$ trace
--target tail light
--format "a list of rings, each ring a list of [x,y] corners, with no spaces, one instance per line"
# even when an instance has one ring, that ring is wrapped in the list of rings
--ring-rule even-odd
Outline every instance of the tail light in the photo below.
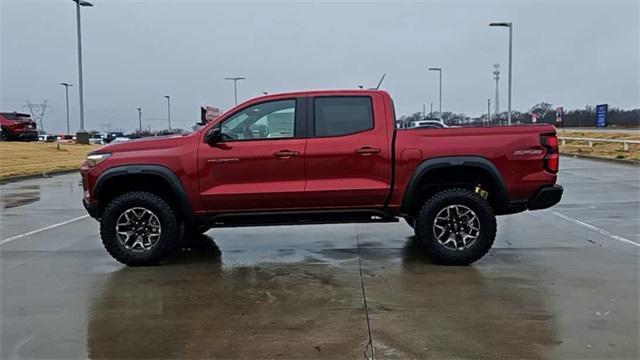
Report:
[[[547,152],[544,158],[544,166],[546,170],[552,173],[557,173],[559,169],[559,156],[558,139],[555,133],[551,134],[545,134],[541,135],[541,144],[546,148]]]

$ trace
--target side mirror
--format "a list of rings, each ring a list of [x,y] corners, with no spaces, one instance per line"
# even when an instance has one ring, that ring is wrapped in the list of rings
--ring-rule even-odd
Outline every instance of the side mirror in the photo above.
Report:
[[[221,141],[222,141],[223,138],[221,130],[219,127],[215,127],[208,132],[205,138],[206,142],[210,145],[213,145]]]

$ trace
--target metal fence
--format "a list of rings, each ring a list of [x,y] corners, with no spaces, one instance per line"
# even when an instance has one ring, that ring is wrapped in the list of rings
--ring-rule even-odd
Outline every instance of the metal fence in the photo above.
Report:
[[[623,145],[623,151],[629,151],[629,144],[640,144],[640,140],[611,139],[592,138],[574,137],[558,137],[561,141],[562,145],[566,145],[566,141],[574,141],[587,142],[589,147],[593,147],[593,144],[597,142],[606,143],[619,143]]]

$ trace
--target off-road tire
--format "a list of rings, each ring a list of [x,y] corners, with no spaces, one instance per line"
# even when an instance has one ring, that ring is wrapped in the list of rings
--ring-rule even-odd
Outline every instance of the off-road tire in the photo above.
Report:
[[[482,258],[489,250],[493,244],[496,234],[496,220],[494,212],[488,201],[470,190],[461,188],[453,188],[439,192],[427,199],[417,215],[415,225],[415,232],[417,240],[423,247],[428,257],[435,263],[443,265],[468,265]],[[450,205],[463,205],[474,211],[480,222],[480,233],[476,241],[470,247],[460,250],[452,250],[439,243],[434,235],[433,226],[436,217],[439,211]]]
[[[174,211],[168,203],[158,196],[151,193],[139,191],[135,191],[122,194],[113,199],[106,207],[100,221],[100,231],[103,244],[108,253],[119,262],[131,266],[150,266],[158,264],[167,257],[177,247],[179,239],[178,224]],[[128,250],[121,244],[116,235],[116,222],[120,214],[133,207],[143,207],[148,209],[156,215],[161,225],[161,234],[155,246],[148,251],[140,252],[135,252]]]
[[[414,217],[410,216],[405,216],[404,219],[407,224],[412,228],[415,228],[415,221]]]
[[[6,130],[1,130],[0,133],[0,141],[8,141],[9,139],[9,135]]]

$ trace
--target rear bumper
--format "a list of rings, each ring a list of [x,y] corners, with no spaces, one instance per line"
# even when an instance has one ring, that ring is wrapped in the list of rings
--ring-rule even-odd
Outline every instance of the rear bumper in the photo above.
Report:
[[[38,140],[38,132],[34,130],[28,129],[6,129],[7,134],[8,134],[11,139],[26,141],[34,141]]]
[[[548,208],[558,203],[561,199],[563,192],[563,186],[555,184],[557,185],[543,187],[529,200],[519,200],[510,202],[508,206],[496,210],[496,215],[505,215],[519,213],[528,210],[536,210]]]
[[[545,209],[555,205],[561,200],[563,192],[563,187],[557,184],[555,185],[541,188],[536,194],[529,202],[527,206],[529,210],[534,210]]]

